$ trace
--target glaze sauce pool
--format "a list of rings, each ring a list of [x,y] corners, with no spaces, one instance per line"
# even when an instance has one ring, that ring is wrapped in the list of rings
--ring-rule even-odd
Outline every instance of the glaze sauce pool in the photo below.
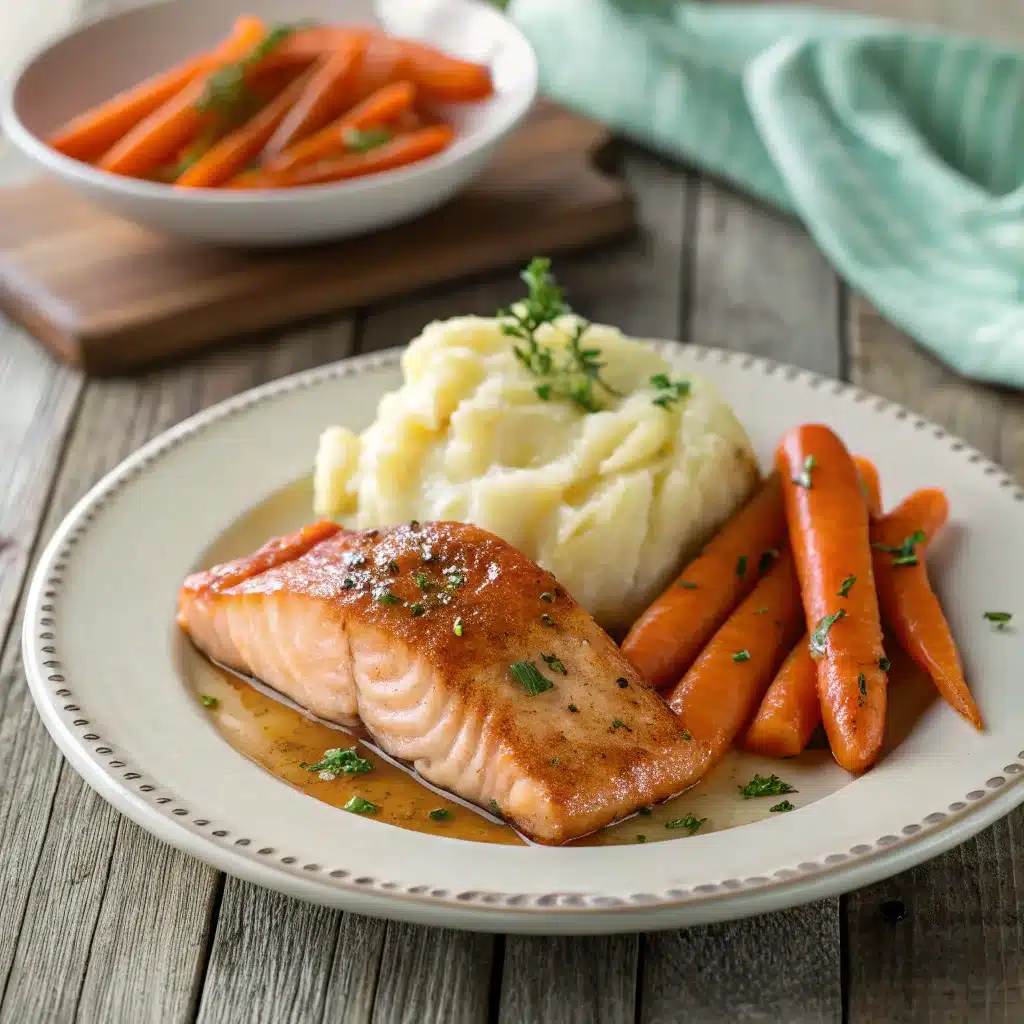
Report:
[[[355,795],[376,805],[373,820],[414,831],[476,842],[525,845],[525,841],[510,827],[428,786],[409,770],[385,759],[353,732],[310,717],[272,693],[206,661],[182,635],[182,668],[197,701],[205,695],[217,701],[205,711],[211,724],[233,748],[290,787],[339,810]],[[777,774],[797,790],[786,797],[798,809],[829,795],[852,781],[821,745],[795,758],[775,760],[733,750],[710,775],[684,794],[569,845],[614,845],[682,839],[690,834],[687,830],[665,826],[690,814],[704,820],[698,834],[720,831],[774,816],[768,809],[782,798],[743,799],[738,790],[756,774]],[[287,532],[309,521],[310,483],[307,479],[276,493],[229,528],[202,558],[204,566],[252,551],[270,536]],[[935,698],[934,687],[891,642],[891,662],[887,749],[899,742]],[[327,749],[352,747],[373,765],[372,771],[325,780],[302,766],[318,763]],[[431,810],[449,812],[439,820],[430,818]]]

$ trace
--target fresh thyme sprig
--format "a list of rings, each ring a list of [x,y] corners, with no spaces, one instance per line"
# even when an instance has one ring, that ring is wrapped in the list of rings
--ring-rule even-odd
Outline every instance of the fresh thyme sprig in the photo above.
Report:
[[[587,412],[597,412],[603,407],[596,387],[613,396],[620,394],[602,378],[601,372],[605,365],[600,359],[600,349],[583,348],[583,339],[591,324],[579,318],[569,338],[567,347],[561,352],[538,341],[536,335],[540,327],[572,312],[550,269],[551,265],[549,258],[535,257],[521,274],[528,291],[527,298],[497,313],[502,320],[502,332],[521,341],[513,347],[514,354],[525,369],[541,382],[535,386],[535,392],[544,402],[556,397],[569,398]]]

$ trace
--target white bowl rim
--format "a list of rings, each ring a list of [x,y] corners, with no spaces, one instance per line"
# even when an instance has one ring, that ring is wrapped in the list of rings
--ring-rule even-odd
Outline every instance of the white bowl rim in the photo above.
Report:
[[[37,47],[18,65],[6,84],[0,104],[0,130],[24,153],[44,167],[56,166],[63,176],[75,183],[171,205],[218,205],[225,203],[235,207],[267,203],[284,204],[304,198],[323,197],[334,193],[359,194],[391,184],[412,181],[465,159],[473,153],[497,144],[522,120],[536,99],[539,75],[536,55],[527,38],[502,10],[482,0],[448,0],[453,3],[486,11],[504,23],[505,28],[530,58],[523,70],[525,87],[510,96],[510,102],[494,124],[457,138],[453,144],[440,153],[409,165],[346,181],[304,186],[300,188],[232,190],[213,188],[176,188],[172,185],[113,174],[67,156],[49,146],[23,123],[16,108],[15,98],[19,85],[31,67],[57,46],[92,26],[132,15],[140,11],[174,6],[181,0],[159,0],[142,8],[132,7],[77,20],[70,28],[52,35]]]

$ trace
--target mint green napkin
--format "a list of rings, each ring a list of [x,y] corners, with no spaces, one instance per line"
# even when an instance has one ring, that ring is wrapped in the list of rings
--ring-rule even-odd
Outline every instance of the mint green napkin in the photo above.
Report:
[[[508,11],[531,40],[539,57],[543,88],[549,95],[664,153],[686,159],[799,217],[844,279],[928,349],[965,376],[1024,389],[1024,55],[986,42],[801,7],[709,5],[659,0],[512,0]]]

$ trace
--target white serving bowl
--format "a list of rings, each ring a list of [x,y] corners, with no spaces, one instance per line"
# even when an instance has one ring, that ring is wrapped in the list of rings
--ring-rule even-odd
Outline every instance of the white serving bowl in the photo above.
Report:
[[[15,144],[44,170],[99,206],[148,228],[198,240],[235,245],[281,246],[347,237],[398,223],[437,207],[469,183],[491,160],[499,143],[528,112],[537,91],[537,65],[532,49],[518,29],[495,8],[479,0],[173,0],[107,17],[80,27],[38,52],[20,69],[3,99],[2,127]],[[64,121],[142,79],[220,41],[242,9],[272,24],[309,18],[327,23],[379,24],[392,35],[422,40],[454,55],[490,65],[496,93],[485,102],[451,106],[442,112],[459,134],[453,145],[437,156],[408,167],[345,182],[284,190],[234,191],[211,189],[182,189],[110,174],[57,153],[42,140]]]

